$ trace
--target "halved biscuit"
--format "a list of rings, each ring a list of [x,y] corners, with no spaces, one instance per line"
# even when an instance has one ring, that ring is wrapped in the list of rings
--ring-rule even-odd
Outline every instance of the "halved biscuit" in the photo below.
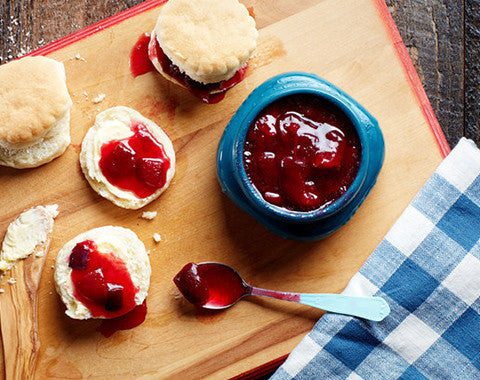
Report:
[[[44,57],[25,57],[0,66],[0,120],[0,165],[8,166],[16,168],[27,168],[36,167],[48,162],[63,154],[70,142],[70,109],[72,102],[67,89],[65,72],[63,64],[52,59]]]
[[[147,252],[143,243],[133,231],[122,227],[114,226],[103,226],[80,234],[65,244],[59,252],[56,259],[54,277],[56,289],[67,309],[66,314],[70,317],[76,319],[86,319],[93,318],[91,310],[75,296],[75,290],[71,275],[73,268],[69,265],[71,253],[77,244],[87,241],[93,242],[101,254],[109,257],[114,254],[115,260],[121,260],[127,268],[129,275],[134,286],[137,290],[134,299],[135,305],[141,305],[146,298],[150,284],[151,268]],[[99,318],[104,318],[104,316],[96,316]]]
[[[136,209],[141,208],[160,196],[170,184],[175,172],[175,154],[172,143],[161,127],[134,110],[127,107],[120,106],[105,110],[97,115],[94,125],[89,130],[83,140],[80,156],[80,161],[83,173],[91,186],[96,192],[118,206],[129,209]],[[142,125],[161,146],[169,161],[169,167],[167,171],[164,185],[158,188],[149,195],[142,197],[130,190],[117,186],[109,181],[99,165],[102,157],[102,147],[112,142],[125,140],[134,135],[133,128],[137,125]]]

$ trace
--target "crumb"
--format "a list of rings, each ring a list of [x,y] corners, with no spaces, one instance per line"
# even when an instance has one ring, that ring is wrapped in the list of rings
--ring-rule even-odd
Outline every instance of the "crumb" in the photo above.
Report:
[[[174,298],[175,299],[177,300],[182,298],[182,296],[180,292],[176,289],[175,289],[170,292],[170,293]]]
[[[78,52],[75,56],[76,61],[77,60],[80,60],[86,62],[87,62],[86,59],[82,57]]]
[[[103,101],[104,100],[106,95],[102,93],[103,94],[99,94],[96,98],[93,99],[93,103],[96,104],[97,104]]]
[[[53,295],[53,292],[51,291],[48,293],[51,295]]]
[[[82,92],[82,95],[85,96],[86,100],[88,100],[88,96],[89,96],[86,90]]]
[[[10,278],[7,282],[8,284],[13,285],[16,283],[16,279],[12,278]]]
[[[149,254],[150,256],[151,251],[149,250],[146,251],[148,256]]]
[[[54,269],[54,265],[51,265],[51,269]]]
[[[157,215],[157,211],[147,211],[143,212],[141,217],[144,219],[150,220],[154,219]]]
[[[154,233],[153,236],[154,241],[157,243],[161,241],[161,237],[160,234],[156,233]]]
[[[38,257],[42,257],[46,254],[43,252],[37,252],[35,255],[35,257],[40,258]]]
[[[0,294],[5,292],[5,290],[1,288],[0,289]]]

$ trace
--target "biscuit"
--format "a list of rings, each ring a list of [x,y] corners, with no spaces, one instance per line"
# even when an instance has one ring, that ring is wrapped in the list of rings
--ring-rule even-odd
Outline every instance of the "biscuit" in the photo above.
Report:
[[[138,290],[135,295],[135,304],[138,305],[142,304],[147,295],[150,283],[151,268],[147,252],[143,243],[133,231],[122,227],[112,226],[105,226],[93,229],[77,236],[65,244],[58,254],[56,259],[54,277],[56,289],[66,307],[66,314],[70,317],[76,319],[85,319],[94,318],[88,307],[75,297],[74,292],[74,285],[71,277],[72,269],[69,265],[69,260],[73,249],[77,244],[87,240],[93,241],[96,245],[99,252],[107,254],[112,253],[119,259],[123,261],[130,275],[133,284]],[[97,318],[104,318],[101,315]]]
[[[36,167],[46,163],[63,154],[70,142],[70,109],[72,102],[67,90],[65,72],[63,64],[52,59],[44,57],[26,57],[0,66],[0,120],[0,165],[8,166],[16,168],[27,168]]]
[[[114,203],[116,205],[128,209],[138,209],[146,205],[160,196],[162,192],[166,190],[175,173],[175,153],[171,141],[162,129],[152,121],[144,117],[135,110],[125,107],[120,106],[105,110],[97,115],[94,125],[88,131],[83,140],[80,156],[80,162],[84,175],[91,186],[98,194]],[[99,164],[101,157],[101,149],[103,145],[113,140],[119,140],[127,138],[134,134],[131,128],[132,123],[139,123],[146,127],[153,137],[162,145],[164,150],[170,161],[170,167],[166,174],[166,182],[163,186],[150,195],[142,198],[138,196],[132,191],[122,189],[110,183],[103,173]]]
[[[247,61],[255,51],[258,34],[254,20],[243,5],[236,0],[195,0],[171,0],[163,6],[151,37],[156,38],[161,48],[166,55],[180,70],[194,80],[204,84],[215,83],[230,79]],[[153,62],[158,71],[162,72],[160,65],[154,59]]]

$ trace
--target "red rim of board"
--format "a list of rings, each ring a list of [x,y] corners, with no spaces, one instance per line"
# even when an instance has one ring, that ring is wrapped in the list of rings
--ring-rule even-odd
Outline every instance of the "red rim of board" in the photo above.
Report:
[[[437,143],[442,157],[446,157],[450,151],[450,147],[436,117],[416,70],[413,65],[409,55],[389,10],[384,0],[374,0],[375,5],[384,24],[398,56],[403,66],[409,82]],[[33,51],[28,55],[46,55],[112,26],[117,24],[131,17],[139,14],[156,7],[166,2],[168,0],[148,0],[135,6],[67,36]],[[284,362],[288,355],[286,355],[271,361],[238,376],[233,379],[256,379],[271,374]]]

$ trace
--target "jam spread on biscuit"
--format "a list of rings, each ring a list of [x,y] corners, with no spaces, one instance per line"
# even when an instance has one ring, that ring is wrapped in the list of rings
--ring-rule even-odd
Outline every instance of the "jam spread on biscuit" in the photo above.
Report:
[[[143,33],[140,37],[134,46],[131,52],[130,59],[130,67],[132,74],[134,77],[145,74],[151,71],[155,71],[155,68],[152,63],[148,56],[148,47],[150,39],[150,35],[147,33]]]
[[[136,307],[135,296],[138,290],[134,285],[132,281],[128,270],[124,261],[110,252],[99,252],[98,248],[95,242],[91,240],[86,240],[76,244],[70,255],[69,262],[69,266],[72,270],[71,275],[74,296],[89,309],[93,317],[115,318],[126,314]]]
[[[269,105],[259,113],[247,132],[243,155],[243,161],[247,176],[264,200],[279,207],[295,211],[306,212],[326,207],[342,196],[353,182],[359,169],[361,150],[359,138],[351,121],[344,113],[332,104],[316,96],[305,94],[296,94],[281,98]]]
[[[149,59],[157,58],[164,72],[168,75],[176,80],[180,84],[190,91],[193,95],[199,98],[202,102],[210,104],[217,103],[222,100],[225,96],[226,91],[233,87],[244,79],[248,65],[247,63],[238,70],[230,79],[219,82],[206,84],[196,81],[184,73],[180,71],[179,67],[174,64],[166,55],[161,48],[156,38],[153,38],[148,50]]]
[[[146,198],[154,193],[165,185],[167,178],[167,173],[171,164],[163,146],[142,123],[135,123],[130,127],[134,134],[128,138],[113,140],[103,144],[101,148],[101,157],[99,161],[99,166],[103,175],[113,185],[123,190],[130,191],[140,198]]]

